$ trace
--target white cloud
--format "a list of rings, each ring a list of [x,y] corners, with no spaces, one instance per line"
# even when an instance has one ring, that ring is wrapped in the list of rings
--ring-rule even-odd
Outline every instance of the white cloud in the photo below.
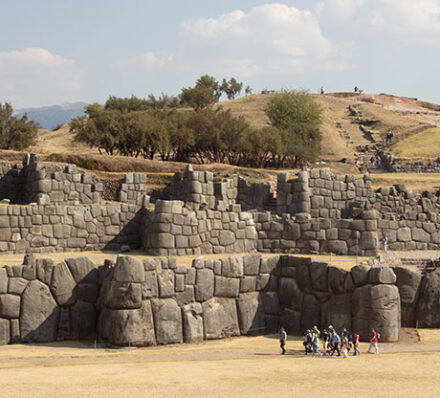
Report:
[[[173,56],[169,56],[161,57],[151,51],[149,51],[133,57],[131,57],[122,59],[117,63],[116,68],[121,71],[125,74],[128,75],[135,71],[146,71],[151,72],[161,70],[169,65],[173,61]]]
[[[74,92],[80,90],[80,83],[82,79],[82,74],[73,61],[58,55],[53,54],[47,50],[42,48],[26,48],[26,49],[7,52],[0,52],[0,101],[9,101],[13,102],[14,106],[32,105],[34,103],[40,103],[39,99],[43,92],[45,97],[53,93],[55,97],[62,98],[63,94]],[[22,103],[22,98],[26,98],[26,104]]]
[[[215,18],[202,18],[184,21],[180,27],[177,51],[173,57],[159,57],[151,52],[129,59],[123,60],[118,64],[127,70],[136,66],[148,71],[162,70],[188,72],[195,76],[206,73],[222,76],[233,75],[240,78],[251,78],[267,74],[290,74],[321,70],[339,70],[344,67],[347,53],[343,51],[322,33],[316,16],[312,11],[302,10],[279,3],[256,6],[247,12],[237,10],[223,14]]]

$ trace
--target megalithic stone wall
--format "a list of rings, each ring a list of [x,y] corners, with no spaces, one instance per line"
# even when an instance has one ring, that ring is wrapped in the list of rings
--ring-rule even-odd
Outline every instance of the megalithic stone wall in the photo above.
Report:
[[[415,268],[381,266],[369,268],[357,266],[348,271],[308,258],[285,255],[264,258],[260,253],[219,259],[196,258],[190,267],[178,266],[172,257],[142,259],[120,255],[115,264],[109,260],[99,267],[86,257],[69,258],[57,264],[47,259],[36,259],[31,255],[26,255],[22,265],[0,268],[0,343],[45,342],[60,340],[96,340],[114,345],[149,345],[191,342],[235,336],[275,332],[283,325],[290,334],[301,334],[304,329],[316,326],[323,328],[331,324],[338,330],[344,327],[360,334],[362,340],[368,341],[370,328],[375,327],[381,334],[381,342],[399,340],[401,320],[405,326],[440,327],[440,312],[437,307],[440,299],[440,270],[426,273],[423,278]]]

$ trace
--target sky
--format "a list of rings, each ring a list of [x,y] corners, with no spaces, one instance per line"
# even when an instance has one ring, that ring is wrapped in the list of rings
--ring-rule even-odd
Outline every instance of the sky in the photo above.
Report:
[[[323,85],[326,91],[351,91],[355,85],[369,93],[386,93],[414,97],[440,104],[439,75],[440,59],[440,0],[286,0],[277,2],[253,0],[159,0],[0,0],[2,19],[0,26],[0,101],[12,102],[14,108],[33,107],[81,101],[103,103],[109,95],[146,97],[149,93],[178,95],[182,87],[193,86],[199,75],[208,74],[220,79],[235,77],[258,92],[263,89],[301,88],[316,92]]]

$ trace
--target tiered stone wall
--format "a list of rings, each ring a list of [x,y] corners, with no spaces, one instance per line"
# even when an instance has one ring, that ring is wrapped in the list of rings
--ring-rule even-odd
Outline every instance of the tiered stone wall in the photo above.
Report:
[[[97,339],[113,345],[135,345],[139,346],[219,339],[233,336],[276,332],[280,326],[285,326],[289,334],[298,334],[311,326],[325,327],[332,323],[338,330],[344,327],[360,333],[361,339],[368,340],[369,330],[372,326],[381,332],[381,341],[395,341],[399,339],[400,321],[400,290],[404,292],[406,305],[417,286],[408,282],[408,278],[399,275],[396,286],[396,276],[392,269],[384,266],[368,269],[361,266],[354,267],[350,272],[305,258],[282,256],[263,258],[259,254],[212,260],[198,258],[193,261],[192,267],[177,266],[174,258],[150,258],[142,260],[134,257],[119,256],[115,265],[108,260],[104,266],[98,267],[86,257],[69,259],[55,265],[49,260],[36,260],[30,256],[25,258],[25,265],[0,268],[0,342],[43,342],[67,339]],[[438,314],[425,317],[423,309],[438,298],[439,291],[425,299],[423,288],[417,303],[416,320],[428,326],[438,321]],[[421,285],[428,287],[437,279],[426,275]]]

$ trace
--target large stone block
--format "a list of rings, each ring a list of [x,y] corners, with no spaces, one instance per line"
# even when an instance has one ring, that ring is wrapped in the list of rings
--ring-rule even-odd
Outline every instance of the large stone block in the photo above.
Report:
[[[386,342],[391,341],[398,341],[400,334],[401,321],[400,300],[398,286],[386,284],[372,285],[368,284],[355,290],[352,296],[352,330],[359,333],[361,340],[368,341],[370,331],[372,327],[381,334],[381,341]]]
[[[264,304],[261,295],[256,292],[250,293],[241,294],[237,300],[237,306],[240,329],[242,335],[249,335],[264,334],[266,330],[265,323]]]
[[[372,267],[369,272],[369,283],[374,284],[394,284],[396,281],[396,276],[392,268],[391,268],[387,266],[380,266],[378,267]]]
[[[312,262],[310,266],[310,274],[312,285],[312,289],[315,291],[319,291],[323,292],[327,291],[328,287],[328,267],[327,263],[316,262]]]
[[[126,283],[114,281],[111,281],[109,291],[108,289],[106,300],[106,306],[113,309],[137,309],[141,307],[142,299],[142,289],[140,283]]]
[[[220,298],[212,298],[202,304],[203,310],[205,339],[219,339],[227,337],[236,336],[240,335],[236,304],[236,299]]]
[[[20,315],[20,296],[11,294],[0,294],[0,318],[18,318]]]
[[[234,243],[236,239],[234,233],[230,231],[225,230],[221,230],[218,237],[220,246],[228,246]]]
[[[121,346],[126,346],[130,345],[137,346],[150,346],[156,344],[154,325],[150,301],[143,301],[142,305],[139,309],[129,310],[117,310],[105,309],[100,316],[100,333],[102,338],[111,344]]]
[[[157,275],[156,271],[145,271],[145,280],[142,284],[142,298],[143,300],[157,297],[159,293],[158,283],[157,279]]]
[[[259,273],[261,258],[261,254],[257,253],[255,254],[248,255],[243,257],[244,273],[245,275],[249,275],[254,276],[258,275]]]
[[[301,329],[301,312],[295,311],[289,308],[283,308],[281,315],[280,322],[280,326],[286,329],[287,334],[299,335],[303,332]]]
[[[8,320],[6,319],[0,319],[0,345],[5,345],[10,343],[10,325]]]
[[[168,298],[166,299],[152,299],[152,304],[153,314],[157,344],[163,344],[182,343],[182,317],[181,310],[174,299]]]
[[[37,261],[37,278],[44,283],[48,285],[50,285],[52,277],[53,267],[53,260],[39,259]]]
[[[132,282],[141,283],[145,281],[145,274],[143,261],[139,259],[131,256],[118,256],[114,272],[114,279],[119,282]]]
[[[0,295],[1,293],[5,293],[7,292],[8,282],[8,278],[7,273],[5,268],[0,268]]]
[[[321,317],[321,304],[319,300],[314,296],[310,294],[306,294],[303,300],[303,304],[301,314],[301,329],[303,330],[310,329],[315,326],[320,327]]]
[[[369,269],[366,267],[359,265],[357,265],[352,268],[350,272],[355,286],[359,287],[364,285],[368,283],[369,277]]]
[[[328,269],[328,290],[333,293],[340,294],[345,292],[345,283],[347,276],[347,271],[344,270],[334,266],[329,266]]]
[[[206,301],[213,297],[214,293],[214,272],[210,269],[203,268],[201,269],[197,269],[196,278],[195,293],[195,297],[197,301],[201,302]]]
[[[162,270],[162,271],[158,273],[159,296],[163,298],[169,297],[173,297],[175,294],[175,275],[173,271],[171,270]]]
[[[331,324],[335,329],[340,331],[343,328],[347,328],[347,330],[351,330],[352,317],[351,314],[351,294],[333,294],[328,301],[322,304],[321,309],[321,327],[325,328]]]
[[[183,334],[184,342],[199,342],[203,341],[204,337],[203,324],[203,312],[202,305],[197,302],[185,305],[182,307],[183,329]]]
[[[419,327],[424,328],[440,328],[440,268],[434,271],[426,274],[423,278],[417,303],[416,318]]]
[[[83,301],[77,301],[71,308],[70,312],[71,328],[71,335],[73,339],[86,340],[91,340],[95,338],[97,319],[97,313],[94,305],[90,303]]]
[[[218,297],[238,297],[239,293],[240,283],[240,279],[236,278],[231,278],[220,276],[215,276],[215,288],[214,295]]]
[[[56,340],[59,315],[59,308],[50,291],[47,285],[37,280],[29,282],[22,296],[20,320],[20,329],[21,337],[23,342],[50,342]]]
[[[98,283],[98,273],[96,264],[91,260],[87,257],[84,256],[80,257],[69,258],[65,260],[71,272],[73,277],[77,283]]]
[[[243,257],[236,255],[237,256],[232,256],[228,259],[222,259],[222,275],[226,277],[242,277],[244,274]]]
[[[415,306],[422,278],[421,272],[415,267],[407,267],[399,266],[393,268],[395,274],[397,278],[396,285],[398,286],[402,305],[407,306]]]
[[[300,313],[302,307],[302,303],[304,294],[300,289],[296,280],[292,278],[287,278],[281,277],[279,281],[278,292],[279,299],[282,306],[287,307]]]
[[[268,315],[274,315],[279,316],[280,310],[280,304],[278,294],[277,292],[270,291],[261,293],[263,298],[264,310],[265,314]]]
[[[26,287],[29,281],[26,279],[19,277],[11,277],[13,278],[9,278],[8,291],[8,293],[17,294],[17,295],[21,295]]]
[[[76,299],[76,293],[75,291],[76,283],[66,263],[63,262],[58,264],[53,268],[53,272],[50,287],[53,294],[56,300],[59,305],[70,305],[74,303]]]

